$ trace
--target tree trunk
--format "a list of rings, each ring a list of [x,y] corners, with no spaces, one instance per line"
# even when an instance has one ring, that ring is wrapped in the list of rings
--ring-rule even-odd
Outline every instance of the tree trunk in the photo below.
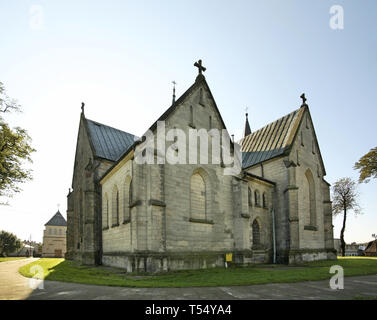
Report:
[[[344,214],[343,223],[340,236],[341,244],[341,253],[344,258],[345,254],[345,248],[346,244],[344,240],[344,235],[346,223],[346,219],[347,215],[346,208],[344,208]]]

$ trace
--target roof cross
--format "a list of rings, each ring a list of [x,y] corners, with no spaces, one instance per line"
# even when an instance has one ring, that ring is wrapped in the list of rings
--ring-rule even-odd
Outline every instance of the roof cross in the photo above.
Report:
[[[175,88],[176,84],[177,84],[175,80],[172,81],[173,87],[173,95],[172,104],[176,103],[175,102],[176,95],[175,94]]]
[[[202,59],[198,60],[198,62],[196,62],[195,61],[194,66],[198,68],[199,75],[203,74],[201,73],[207,70],[206,69],[203,65],[202,67],[202,60],[200,60]]]
[[[303,105],[305,105],[307,100],[305,96],[305,93],[303,93],[300,97],[303,101]]]

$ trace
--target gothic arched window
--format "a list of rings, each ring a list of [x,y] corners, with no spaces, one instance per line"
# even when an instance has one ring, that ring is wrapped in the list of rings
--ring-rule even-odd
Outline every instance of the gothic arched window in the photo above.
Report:
[[[262,196],[262,198],[263,208],[267,208],[267,202],[266,193],[264,192]]]
[[[192,218],[205,219],[206,217],[206,187],[205,182],[203,178],[199,173],[196,173],[191,176],[190,185],[190,204],[191,216]]]
[[[117,187],[114,187],[113,191],[112,200],[112,226],[115,226],[119,225],[119,192]]]
[[[131,183],[132,181],[130,177],[128,176],[126,179],[124,186],[123,206],[123,222],[128,222],[130,219],[130,206],[132,202],[132,196]]]
[[[108,198],[107,194],[105,194],[103,203],[102,220],[102,227],[104,228],[108,228],[109,224],[108,222],[109,220],[108,202]]]
[[[260,226],[257,220],[255,219],[252,224],[252,241],[253,245],[259,245],[261,244],[260,227]]]
[[[191,105],[190,107],[190,125],[193,126],[194,124],[193,108]]]
[[[310,170],[308,169],[305,174],[307,182],[306,195],[303,196],[306,198],[306,202],[305,200],[303,201],[309,204],[309,205],[307,209],[308,213],[308,218],[307,220],[311,226],[316,226],[316,202],[315,204],[316,199],[315,190],[314,179],[312,174]]]
[[[248,205],[251,206],[252,206],[252,191],[249,187],[248,189]]]
[[[255,200],[254,201],[256,206],[260,206],[260,194],[258,190],[255,190],[254,195]]]

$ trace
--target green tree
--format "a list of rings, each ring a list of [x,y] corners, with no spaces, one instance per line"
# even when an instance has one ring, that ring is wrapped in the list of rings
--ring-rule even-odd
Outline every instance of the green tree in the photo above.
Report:
[[[10,255],[8,254],[16,251],[16,250],[20,249],[22,244],[21,240],[18,239],[17,236],[11,233],[5,231],[1,231],[0,234],[0,256],[5,256]]]
[[[26,130],[19,127],[11,128],[9,126],[4,119],[2,115],[11,112],[20,112],[20,107],[15,100],[8,97],[5,92],[4,86],[0,81],[0,197],[8,198],[20,191],[19,184],[32,179],[31,170],[23,168],[24,162],[32,162],[30,155],[36,150],[31,147],[31,139]],[[0,204],[7,204],[1,202]]]
[[[359,183],[363,182],[368,183],[371,177],[372,178],[377,178],[377,147],[371,149],[368,153],[361,157],[359,161],[355,163],[354,168],[354,169],[359,170],[360,175],[359,178]]]
[[[361,214],[361,209],[358,203],[358,198],[357,183],[350,178],[346,177],[347,178],[342,178],[336,181],[332,188],[333,197],[332,204],[332,211],[334,216],[343,213],[343,222],[340,236],[341,244],[341,252],[342,256],[345,256],[345,245],[344,235],[346,227],[346,223],[348,211],[351,210],[356,214]]]

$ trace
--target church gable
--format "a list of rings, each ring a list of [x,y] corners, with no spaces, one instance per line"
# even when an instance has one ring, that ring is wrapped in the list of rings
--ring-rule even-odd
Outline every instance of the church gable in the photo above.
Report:
[[[226,129],[225,125],[208,86],[208,85],[204,79],[198,83],[195,83],[193,88],[191,88],[189,94],[183,94],[184,98],[177,101],[174,109],[166,119],[167,126],[172,127],[180,128],[184,130],[190,127],[197,130],[202,129],[210,130],[215,128],[219,130]]]
[[[178,127],[184,128],[190,126],[197,129],[203,128],[208,129],[214,128],[221,129],[227,129],[209,87],[203,75],[199,75],[196,79],[195,83],[182,94],[157,120],[149,129],[153,132],[156,130],[158,121],[165,121],[167,125],[171,126],[171,128]]]
[[[240,141],[242,154],[242,165],[244,169],[251,167],[265,161],[288,154],[301,121],[304,112],[304,108],[300,108],[254,132],[245,137]]]
[[[75,157],[73,174],[72,187],[74,187],[76,176],[79,180],[83,176],[82,172],[85,167],[90,161],[90,159],[94,159],[94,149],[90,141],[85,123],[86,119],[82,113],[80,120],[79,128],[77,137]]]
[[[292,147],[290,148],[290,152],[289,156],[290,160],[299,165],[305,164],[306,166],[310,167],[314,170],[313,174],[317,175],[319,177],[323,177],[326,173],[318,142],[315,131],[314,126],[310,114],[309,108],[306,106],[302,107],[303,111],[302,118],[293,139]]]

